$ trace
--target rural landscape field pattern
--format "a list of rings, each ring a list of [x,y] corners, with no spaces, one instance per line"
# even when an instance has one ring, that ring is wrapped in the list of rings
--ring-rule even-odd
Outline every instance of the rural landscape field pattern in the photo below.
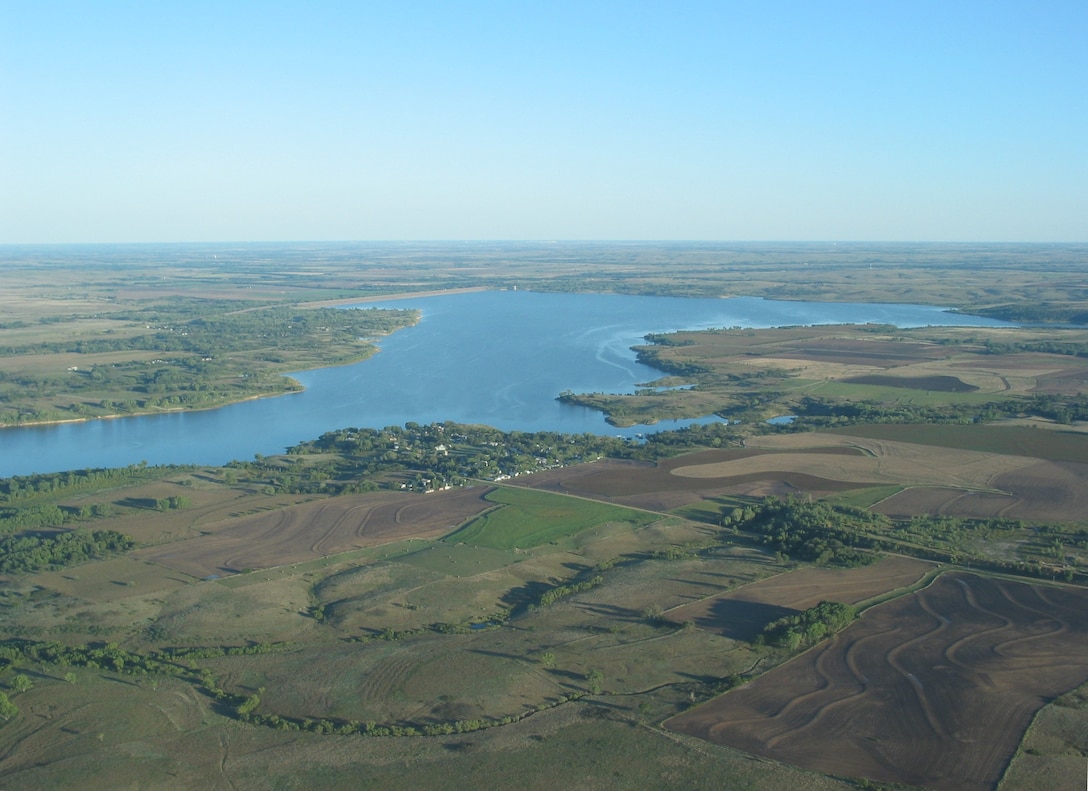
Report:
[[[220,464],[143,462],[13,475],[0,481],[0,785],[6,788],[401,788],[806,788],[1049,789],[1081,787],[1088,751],[1088,332],[1080,326],[1084,249],[1041,246],[784,248],[780,246],[483,246],[456,253],[440,246],[253,246],[215,257],[175,248],[165,268],[154,250],[117,249],[107,267],[69,252],[20,250],[3,274],[8,318],[0,327],[0,412],[21,432],[68,419],[105,427],[107,415],[182,417],[238,400],[298,390],[283,374],[350,362],[364,378],[377,344],[421,320],[412,310],[341,325],[329,303],[460,288],[900,302],[893,295],[996,319],[985,326],[812,325],[707,327],[631,339],[649,379],[624,392],[575,388],[546,394],[554,409],[595,410],[617,430],[566,432],[545,426],[497,427],[444,419],[332,426],[282,449]],[[686,421],[677,431],[634,431],[657,420]]]

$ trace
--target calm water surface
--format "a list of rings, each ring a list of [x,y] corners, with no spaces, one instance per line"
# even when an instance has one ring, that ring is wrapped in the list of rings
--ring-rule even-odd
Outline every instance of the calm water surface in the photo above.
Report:
[[[648,428],[614,429],[596,411],[558,403],[554,398],[566,388],[576,392],[629,392],[663,374],[636,362],[630,347],[641,343],[645,333],[716,327],[761,327],[834,323],[886,323],[903,327],[934,325],[1001,326],[1003,322],[948,313],[929,306],[775,302],[752,298],[693,299],[587,294],[549,294],[503,291],[384,301],[380,306],[419,308],[424,316],[419,324],[381,340],[381,353],[362,363],[295,374],[305,392],[244,403],[213,410],[0,430],[0,477],[80,468],[121,466],[137,462],[215,464],[284,452],[287,447],[334,429],[350,426],[380,428],[391,425],[446,421],[488,424],[506,430],[580,432],[633,435]],[[694,421],[668,421],[648,430],[675,428]]]

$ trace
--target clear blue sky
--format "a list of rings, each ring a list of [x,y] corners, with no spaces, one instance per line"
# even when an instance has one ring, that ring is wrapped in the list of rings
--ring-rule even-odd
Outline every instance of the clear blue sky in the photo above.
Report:
[[[0,0],[0,243],[273,240],[596,239],[1088,241],[1088,0],[1031,1],[701,2],[458,2],[199,2]]]

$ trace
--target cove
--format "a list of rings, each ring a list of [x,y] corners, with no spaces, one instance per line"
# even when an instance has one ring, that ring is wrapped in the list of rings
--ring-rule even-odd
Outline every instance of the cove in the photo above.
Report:
[[[646,333],[726,327],[759,328],[790,325],[883,323],[898,326],[1008,326],[1006,322],[946,312],[940,308],[920,305],[782,302],[751,298],[705,299],[509,291],[489,291],[383,301],[379,306],[421,309],[421,322],[380,340],[381,353],[354,365],[294,373],[304,392],[206,410],[0,430],[0,477],[94,467],[116,467],[140,462],[219,465],[234,460],[281,453],[288,447],[331,430],[351,426],[377,428],[396,425],[450,421],[487,424],[505,430],[632,435],[710,421],[670,421],[622,429],[609,426],[599,412],[555,401],[561,391],[628,393],[662,373],[636,362],[632,346],[641,344]]]

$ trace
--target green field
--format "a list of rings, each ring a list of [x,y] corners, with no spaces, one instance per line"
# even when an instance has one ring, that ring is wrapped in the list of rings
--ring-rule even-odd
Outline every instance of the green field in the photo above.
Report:
[[[569,497],[524,489],[503,487],[487,495],[486,499],[498,503],[500,507],[484,514],[446,538],[449,543],[461,543],[496,549],[526,549],[560,541],[587,530],[615,522],[625,522],[635,526],[643,526],[659,519],[657,515],[586,500],[575,500]]]

